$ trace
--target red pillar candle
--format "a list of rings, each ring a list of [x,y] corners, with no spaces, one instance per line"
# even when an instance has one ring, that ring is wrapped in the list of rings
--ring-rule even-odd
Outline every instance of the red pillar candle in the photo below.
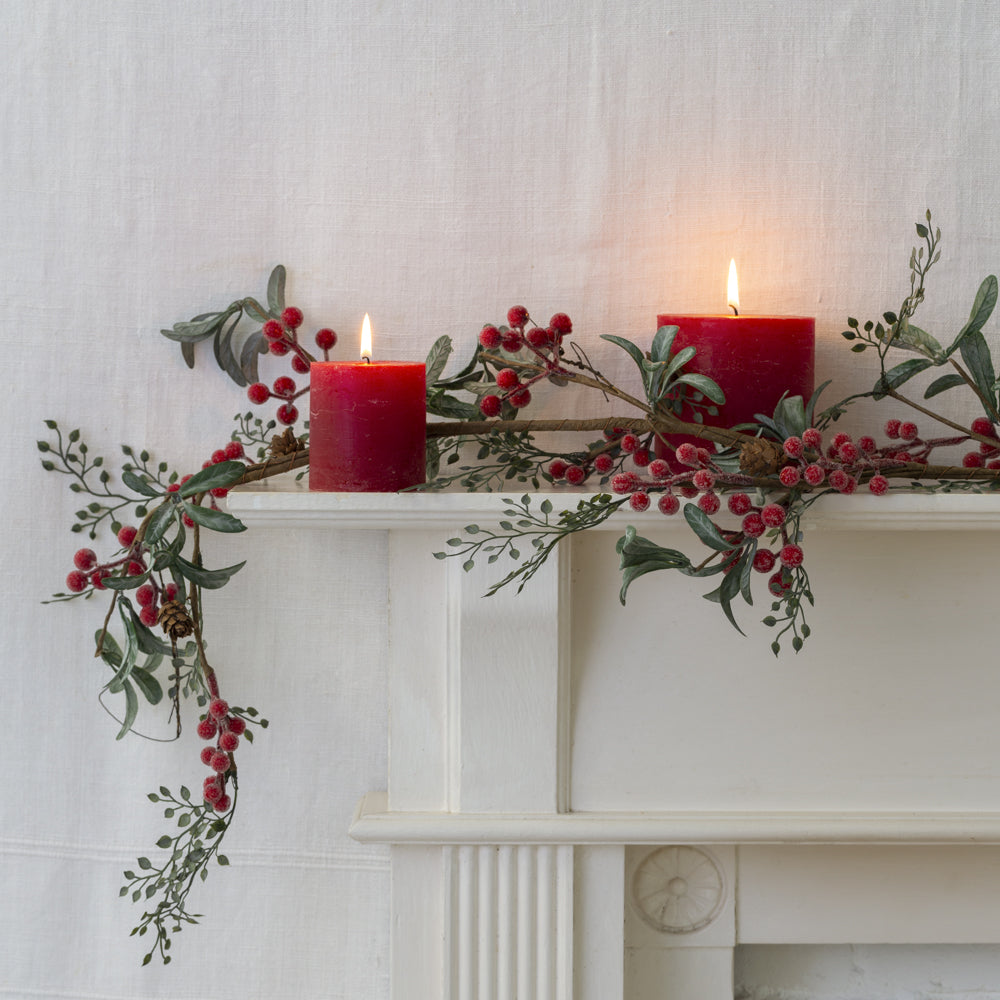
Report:
[[[715,418],[705,414],[705,425],[727,427],[754,420],[755,414],[771,415],[782,395],[801,396],[807,403],[814,390],[815,348],[815,319],[806,317],[722,315],[682,315],[662,314],[657,317],[658,327],[674,325],[679,328],[672,347],[674,353],[688,346],[696,348],[696,356],[685,366],[685,370],[706,375],[714,380],[724,392],[726,401]],[[736,289],[730,288],[730,304],[737,308]],[[691,412],[680,414],[685,419],[691,420]]]
[[[314,362],[310,367],[309,489],[332,492],[393,492],[425,482],[426,414],[425,364],[369,360],[352,363]]]

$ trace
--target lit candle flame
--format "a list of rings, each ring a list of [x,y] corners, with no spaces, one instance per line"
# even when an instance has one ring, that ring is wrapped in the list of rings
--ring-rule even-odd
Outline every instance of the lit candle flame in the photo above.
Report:
[[[733,309],[735,315],[739,315],[739,299],[737,275],[735,261],[733,258],[730,263],[727,288],[727,303],[729,307]]]
[[[372,339],[370,319],[367,312],[364,317],[361,336],[361,356],[364,361],[371,362],[373,353],[372,348]]]

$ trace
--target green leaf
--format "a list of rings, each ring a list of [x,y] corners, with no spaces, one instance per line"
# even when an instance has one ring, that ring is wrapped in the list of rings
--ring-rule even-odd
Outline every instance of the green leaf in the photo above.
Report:
[[[947,351],[949,357],[959,346],[966,334],[979,332],[991,316],[997,301],[998,291],[998,282],[996,276],[990,275],[980,284],[968,321],[959,333]]]
[[[122,591],[135,589],[149,579],[150,573],[147,571],[139,575],[129,575],[104,577],[102,580],[103,585],[108,589]]]
[[[272,271],[268,281],[267,294],[268,308],[276,315],[280,314],[285,308],[285,293],[286,271],[285,267],[279,264]]]
[[[633,359],[639,367],[641,372],[644,359],[643,352],[633,343],[624,338],[613,335],[601,335],[601,339],[615,344],[625,350]]]
[[[243,463],[236,461],[225,461],[209,466],[195,474],[181,486],[178,492],[180,497],[187,498],[212,489],[230,487],[240,479],[246,471],[246,467]]]
[[[905,319],[897,326],[895,336],[892,341],[892,346],[900,349],[918,352],[938,363],[942,362],[946,359],[946,355],[939,342],[924,330],[912,325]]]
[[[683,373],[674,380],[674,384],[686,384],[700,392],[713,402],[719,405],[725,404],[725,395],[722,389],[709,377],[698,373]]]
[[[682,552],[664,548],[649,540],[637,535],[634,527],[628,526],[625,534],[617,541],[616,550],[620,556],[620,568],[622,572],[622,584],[619,596],[620,602],[625,605],[628,588],[636,579],[650,572],[667,569],[681,569],[690,567],[690,561]]]
[[[176,504],[170,501],[164,501],[152,514],[146,530],[145,540],[149,545],[154,545],[160,540],[172,521],[175,520]]]
[[[134,666],[130,674],[130,678],[138,687],[149,704],[156,705],[162,700],[163,694],[162,686],[154,676],[142,667]]]
[[[117,740],[121,740],[131,729],[137,715],[139,706],[138,699],[134,688],[128,680],[123,681],[123,688],[126,698],[126,710],[123,722],[122,727],[116,737]]]
[[[228,866],[230,863],[229,858],[222,854],[217,854],[217,861],[220,866]]]
[[[127,469],[122,472],[121,477],[122,481],[127,487],[140,494],[147,497],[158,497],[162,495],[162,491],[156,488],[149,482],[138,475],[131,469]]]
[[[443,373],[453,349],[451,338],[446,335],[442,335],[432,345],[426,359],[426,383],[429,389],[438,380]]]
[[[876,381],[872,394],[874,399],[881,399],[888,395],[890,390],[894,390],[916,375],[932,366],[933,362],[926,358],[917,358],[908,360],[890,369]]]
[[[960,344],[961,355],[977,387],[984,398],[994,407],[996,406],[996,394],[993,388],[996,377],[989,349],[984,337],[980,331],[972,331],[964,336]],[[993,415],[988,407],[983,406],[987,415],[993,420]]]
[[[245,565],[245,560],[232,566],[216,570],[208,570],[197,566],[182,557],[178,556],[174,564],[175,568],[187,579],[206,589],[219,589],[227,584],[229,579]]]
[[[726,552],[730,551],[735,547],[733,543],[727,541],[720,535],[718,530],[707,514],[696,505],[692,503],[685,505],[683,512],[689,525],[699,538],[705,545],[718,551]]]
[[[192,344],[212,336],[220,326],[229,313],[225,311],[205,314],[191,321],[175,323],[171,330],[161,329],[161,334],[168,339],[185,344]]]
[[[238,533],[246,530],[246,526],[238,519],[229,513],[219,510],[203,507],[198,504],[183,504],[185,513],[195,522],[211,530],[229,533]]]
[[[214,353],[218,365],[238,386],[243,387],[247,385],[247,380],[233,352],[232,342],[233,334],[242,316],[242,310],[238,310],[220,326],[218,333],[213,342]]]
[[[734,569],[724,577],[722,582],[716,590],[703,596],[708,600],[719,603],[731,624],[741,635],[745,635],[736,620],[731,607],[731,602],[740,592],[740,574]]]
[[[163,849],[170,847],[173,842],[172,838],[167,835],[163,835],[156,842],[157,846]]]
[[[967,384],[962,376],[956,373],[951,373],[940,377],[930,384],[925,391],[924,398],[928,399],[950,389]]]
[[[148,858],[144,857],[139,857],[138,862],[139,868],[143,870],[151,870],[152,865]]]
[[[658,328],[652,342],[650,354],[653,362],[668,362],[670,358],[670,351],[679,328],[675,325],[666,325]]]

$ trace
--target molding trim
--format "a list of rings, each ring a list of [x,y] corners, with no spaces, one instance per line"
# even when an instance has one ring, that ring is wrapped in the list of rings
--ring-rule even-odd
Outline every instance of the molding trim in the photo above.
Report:
[[[794,811],[780,812],[628,812],[544,814],[500,814],[389,812],[384,791],[366,794],[357,808],[349,834],[356,840],[369,843],[410,844],[562,844],[585,845],[614,844],[731,843],[892,844],[963,845],[978,844],[1000,844],[1000,812],[958,813]]]

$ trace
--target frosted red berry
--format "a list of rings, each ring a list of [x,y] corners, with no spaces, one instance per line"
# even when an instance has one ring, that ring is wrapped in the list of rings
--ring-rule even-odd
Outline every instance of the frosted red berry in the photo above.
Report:
[[[662,494],[657,503],[658,510],[663,514],[668,516],[676,514],[680,508],[680,502],[677,497],[672,494]]]
[[[749,513],[753,505],[751,499],[746,493],[740,492],[730,494],[727,501],[728,509],[733,515],[741,517]]]
[[[755,553],[753,561],[753,567],[756,572],[765,573],[771,572],[775,564],[776,559],[774,553],[768,550],[760,550]]]
[[[156,607],[151,605],[147,607],[142,607],[139,612],[139,618],[142,623],[149,628],[155,627],[158,622],[158,612]]]
[[[784,524],[786,517],[786,511],[780,504],[766,504],[761,510],[760,515],[762,520],[767,527],[772,528],[777,528]]]
[[[566,482],[570,485],[579,485],[583,483],[586,478],[586,472],[583,467],[574,464],[567,467],[565,475]]]
[[[95,568],[97,561],[97,555],[92,549],[86,548],[80,548],[74,555],[73,560],[75,568],[84,572],[88,572]]]
[[[798,484],[801,478],[801,471],[795,466],[788,465],[782,468],[779,473],[779,479],[784,486],[788,487],[792,487]]]
[[[572,322],[569,316],[565,313],[559,312],[552,316],[549,323],[550,328],[557,334],[561,336],[570,334],[572,330]]]
[[[838,469],[830,473],[829,480],[830,486],[839,491],[843,491],[847,484],[849,477],[847,473],[842,470]]]
[[[507,314],[507,318],[508,324],[512,327],[523,327],[527,322],[529,318],[528,312],[524,306],[515,306],[510,308]]]
[[[648,473],[653,477],[659,479],[666,478],[672,473],[669,465],[665,460],[657,458],[652,460],[648,466]]]
[[[242,443],[234,440],[227,443],[224,449],[225,456],[227,460],[238,460],[244,457],[245,451]]]
[[[561,479],[565,476],[568,464],[561,459],[553,459],[548,466],[548,471],[551,477],[555,480]]]
[[[684,465],[693,466],[699,464],[698,451],[696,446],[690,443],[683,443],[675,449],[675,457],[678,462]]]
[[[919,432],[916,424],[908,421],[900,424],[899,433],[899,437],[905,441],[914,441],[918,436]]]
[[[220,734],[218,742],[219,749],[224,751],[231,752],[236,750],[239,745],[239,737],[231,731],[227,731]]]
[[[229,711],[228,703],[223,698],[215,698],[210,703],[208,707],[209,716],[217,720],[225,717]]]
[[[863,454],[868,455],[874,453],[877,449],[877,444],[873,437],[865,435],[859,438],[856,445]]]
[[[508,400],[511,405],[517,409],[523,408],[530,404],[532,398],[530,390],[526,388],[522,388],[516,390],[509,395]]]
[[[887,420],[884,426],[884,432],[887,438],[894,440],[898,439],[900,435],[901,421],[895,418]]]
[[[136,603],[143,607],[147,607],[153,604],[156,594],[154,587],[149,584],[145,584],[136,589],[135,596]]]
[[[217,803],[225,796],[222,789],[217,782],[212,781],[205,784],[203,790],[203,796],[205,800],[210,803]]]
[[[832,447],[838,450],[845,444],[851,441],[851,436],[845,432],[839,432],[834,435],[832,442]]]
[[[742,531],[749,537],[760,537],[766,532],[766,525],[758,512],[751,512],[744,517],[741,524]]]
[[[502,339],[502,347],[505,352],[512,353],[516,353],[521,350],[524,345],[523,337],[517,331],[511,331],[504,335]]]
[[[641,491],[637,491],[631,494],[629,501],[629,505],[631,509],[637,512],[642,512],[648,509],[650,505],[650,498],[647,492]]]
[[[595,470],[600,474],[606,474],[613,468],[614,462],[610,455],[602,454],[596,457],[593,462]]]
[[[133,526],[127,525],[121,527],[117,534],[118,541],[121,546],[127,548],[133,543],[137,533],[137,529]]]
[[[502,407],[502,402],[499,396],[491,394],[483,397],[480,401],[480,409],[483,414],[488,417],[495,417],[500,414]]]
[[[631,493],[634,489],[637,483],[637,478],[633,473],[627,472],[621,472],[612,477],[610,485],[613,492],[617,494],[622,494]]]
[[[223,794],[214,804],[215,811],[219,813],[224,813],[228,811],[232,804],[230,797],[227,795]]]
[[[240,735],[246,730],[246,724],[244,719],[238,716],[230,716],[227,720],[227,725],[230,732]]]
[[[698,507],[705,513],[709,515],[713,515],[718,512],[721,506],[721,501],[718,495],[712,492],[705,492],[697,500]]]
[[[779,558],[781,563],[784,567],[792,569],[801,566],[803,562],[804,556],[803,550],[797,545],[793,544],[787,544],[780,549]]]
[[[536,327],[526,333],[525,338],[529,345],[539,350],[547,347],[554,341],[550,331],[546,328]]]
[[[97,569],[90,576],[90,582],[96,589],[101,590],[107,589],[102,581],[109,576],[110,572],[105,569]]]
[[[145,572],[145,568],[143,564],[136,560],[130,560],[127,566],[127,575],[132,576],[140,576]]]
[[[716,479],[713,473],[706,469],[701,469],[695,473],[692,479],[692,484],[700,490],[706,491],[710,490],[714,487]]]
[[[293,379],[287,376],[280,376],[274,380],[273,391],[274,395],[281,397],[291,397],[295,392],[296,388],[296,384]]]
[[[289,353],[290,347],[286,340],[271,340],[269,346],[269,353],[275,356],[283,356]]]
[[[647,468],[652,459],[650,451],[644,448],[639,448],[633,454],[633,461],[636,466],[640,468]]]
[[[297,354],[292,357],[291,364],[293,371],[300,374],[306,374],[310,372],[311,368],[311,364],[307,359]]]
[[[216,720],[210,717],[200,720],[196,728],[198,736],[205,740],[212,739],[218,731],[218,726]]]
[[[282,321],[289,329],[296,329],[303,323],[303,314],[301,310],[295,307],[287,307],[282,313]]]
[[[962,463],[963,467],[970,468],[976,468],[984,466],[984,457],[978,452],[968,452],[963,456]]]
[[[819,464],[809,464],[803,471],[803,477],[810,486],[816,487],[822,484],[825,478],[825,470]]]
[[[822,444],[822,434],[818,429],[810,428],[804,431],[802,435],[803,444],[807,447],[813,449],[819,449]]]
[[[200,758],[201,762],[206,766],[210,765],[211,759],[215,752],[215,748],[211,746],[206,746],[201,749]],[[214,782],[214,779],[207,779],[208,782]]]
[[[681,495],[682,496],[687,499],[692,499],[698,496],[698,492],[697,488],[686,483],[678,488]]]
[[[496,376],[496,383],[498,387],[504,390],[514,389],[521,383],[517,372],[513,369],[509,368],[505,368],[498,372]]]
[[[269,319],[264,324],[262,330],[264,336],[269,340],[279,340],[283,338],[285,334],[285,330],[281,323],[274,319]]]
[[[223,773],[230,769],[231,764],[231,760],[228,754],[222,751],[217,751],[212,757],[210,763],[211,768],[218,773]]]
[[[166,601],[170,601],[176,599],[178,592],[177,584],[171,581],[166,586],[164,592]]]
[[[876,496],[882,496],[889,490],[889,483],[886,477],[877,474],[870,479],[868,485],[869,491]]]
[[[773,596],[780,597],[790,588],[791,582],[786,579],[782,571],[778,571],[769,578],[768,583],[768,589]]]
[[[327,328],[322,328],[315,333],[315,342],[318,348],[322,350],[327,351],[333,348],[337,341],[337,335],[334,330]]]
[[[79,593],[86,589],[88,582],[88,575],[79,570],[73,570],[66,576],[66,585],[68,590],[73,593]]]
[[[795,436],[789,436],[783,443],[783,449],[786,455],[792,458],[800,458],[804,451],[804,444],[802,438]]]
[[[297,421],[299,414],[298,410],[292,403],[287,403],[280,406],[277,411],[276,416],[278,421],[288,426],[292,425]]]
[[[629,454],[634,453],[639,446],[639,440],[638,436],[632,433],[627,433],[620,439],[620,446],[623,451]]]
[[[492,350],[501,346],[502,340],[502,336],[498,328],[492,325],[484,326],[479,335],[479,341],[481,346],[488,350]]]

